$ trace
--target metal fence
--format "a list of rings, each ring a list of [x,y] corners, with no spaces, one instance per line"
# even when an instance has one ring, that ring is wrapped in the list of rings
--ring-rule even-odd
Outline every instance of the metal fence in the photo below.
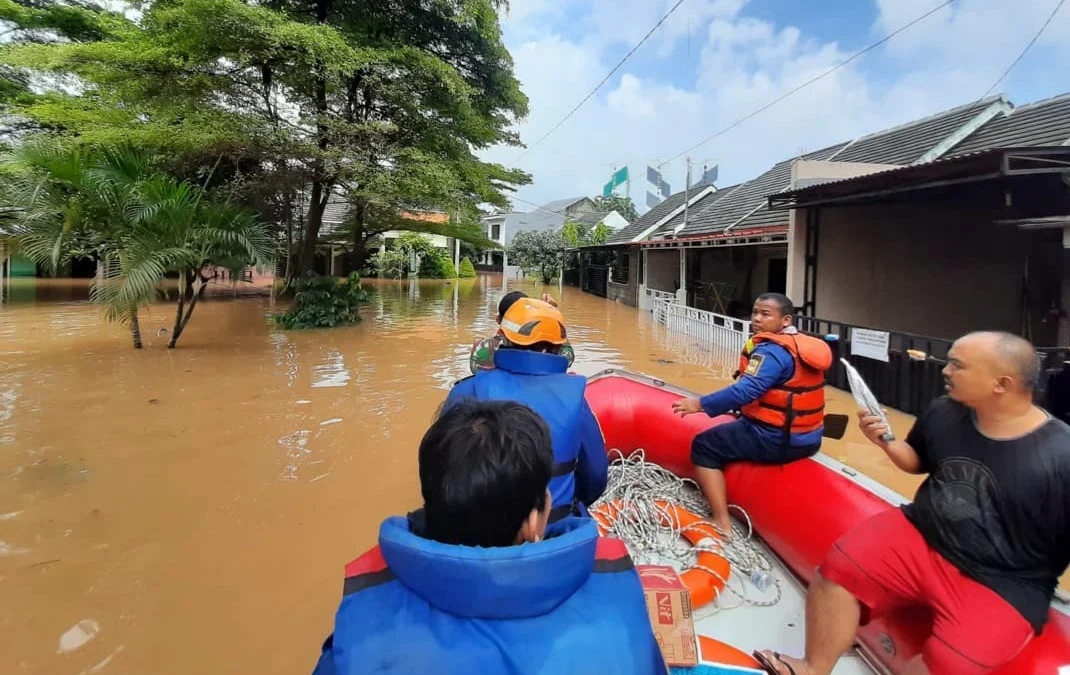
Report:
[[[915,415],[922,413],[932,400],[944,394],[944,378],[941,372],[947,363],[947,356],[954,340],[944,339],[894,331],[881,331],[888,333],[888,362],[851,354],[854,329],[873,330],[865,327],[817,318],[797,315],[794,320],[799,330],[817,337],[835,336],[836,340],[829,340],[835,355],[833,367],[827,375],[828,384],[849,391],[848,379],[839,360],[842,356],[857,369],[881,404]],[[1041,379],[1035,398],[1039,405],[1048,405],[1047,391],[1049,382],[1062,368],[1062,360],[1065,350],[1061,348],[1038,348],[1045,375]]]
[[[669,332],[688,336],[708,351],[714,362],[733,366],[738,363],[739,356],[749,336],[749,323],[738,319],[675,303],[675,295],[670,299],[661,297],[653,298],[649,301],[654,321],[665,326]]]
[[[675,302],[676,300],[676,294],[673,292],[660,291],[655,289],[646,288],[644,291],[646,298],[645,309],[653,313],[656,301]]]
[[[607,293],[608,267],[604,265],[589,264],[584,266],[581,281],[581,290],[603,297],[606,297]]]

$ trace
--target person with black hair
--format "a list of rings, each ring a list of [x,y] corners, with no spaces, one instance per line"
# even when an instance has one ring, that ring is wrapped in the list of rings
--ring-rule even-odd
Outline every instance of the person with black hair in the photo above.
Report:
[[[696,479],[710,505],[714,524],[727,536],[732,532],[723,470],[726,464],[739,461],[782,464],[811,456],[819,451],[823,433],[825,372],[832,366],[832,353],[826,342],[799,332],[793,324],[793,303],[780,293],[764,293],[755,300],[751,314],[752,337],[746,342],[733,385],[698,399],[683,399],[673,404],[674,411],[681,416],[704,412],[711,418],[738,409],[740,420],[719,425],[698,434],[692,442],[691,459],[696,468]]]
[[[501,345],[502,333],[500,329],[493,336],[477,340],[471,348],[469,360],[470,370],[473,375],[480,370],[488,370],[494,368],[493,356],[497,348]],[[500,326],[503,317],[510,307],[517,301],[528,296],[522,291],[510,291],[499,300],[496,321]],[[574,361],[575,355],[571,344],[566,341],[561,347],[560,352],[568,361],[570,367]],[[556,308],[558,305],[551,295],[543,292],[541,299]]]
[[[467,401],[444,408],[419,445],[419,471],[424,507],[408,517],[390,517],[380,526],[379,545],[347,565],[344,593],[331,634],[324,643],[314,675],[372,675],[380,673],[502,673],[612,672],[627,675],[664,675],[668,672],[650,625],[642,586],[623,541],[598,535],[596,523],[588,518],[567,518],[549,525],[550,492],[553,458],[551,432],[545,421],[528,407],[511,401]]]
[[[944,370],[946,395],[932,401],[904,438],[888,440],[886,421],[864,409],[858,411],[860,431],[898,468],[910,474],[927,474],[911,503],[881,510],[843,534],[829,549],[807,591],[805,651],[801,659],[766,650],[754,654],[770,675],[828,675],[855,639],[859,628],[897,611],[921,609],[933,619],[920,654],[905,663],[899,673],[973,675],[1004,671],[1044,629],[1053,614],[1051,602],[1070,558],[1070,427],[1033,403],[1040,369],[1036,351],[1031,342],[1010,333],[983,331],[961,336],[950,348]],[[1057,667],[1043,658],[1010,667],[1011,672],[1054,673]]]
[[[545,419],[552,431],[554,455],[553,477],[550,484],[553,504],[551,522],[570,515],[586,515],[586,508],[601,496],[608,481],[608,460],[600,426],[585,398],[586,378],[568,372],[568,359],[561,354],[567,343],[567,330],[561,312],[545,301],[524,297],[512,302],[501,318],[501,343],[494,353],[494,368],[480,371],[454,384],[446,402],[447,406],[467,398],[482,400],[513,400],[529,406]]]

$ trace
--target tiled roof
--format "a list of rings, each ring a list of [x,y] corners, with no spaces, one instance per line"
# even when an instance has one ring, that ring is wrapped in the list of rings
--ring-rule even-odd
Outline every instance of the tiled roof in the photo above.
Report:
[[[674,210],[683,204],[686,192],[682,191],[670,196],[652,208],[634,222],[618,231],[609,239],[608,243],[627,243],[665,217]]]
[[[689,224],[697,217],[719,201],[728,197],[738,188],[739,184],[722,188],[705,196],[689,206],[687,215]],[[656,230],[650,237],[670,235],[677,227],[683,224],[684,213],[680,212]],[[692,195],[697,194],[696,188],[692,188]]]
[[[1033,146],[1050,145],[1054,146],[1063,145],[1070,141],[1070,94],[1064,94],[1056,97],[1015,108],[1008,114],[989,121],[953,148],[948,155],[957,155],[996,147]]]
[[[789,212],[780,210],[776,211],[769,210],[767,204],[763,204],[763,206],[740,222],[733,230],[733,231],[764,227],[788,226],[789,222]]]
[[[1003,97],[993,96],[896,127],[862,137],[855,140],[836,157],[834,161],[894,164],[909,164],[915,162],[958,129]]]
[[[689,219],[689,225],[677,235],[680,237],[694,236],[722,231],[764,207],[767,195],[781,191],[790,184],[791,166],[795,158],[776,163],[773,168],[754,179],[742,184],[730,194],[712,203],[700,213]],[[828,160],[846,145],[842,143],[837,145],[804,155],[798,158],[806,160]]]
[[[611,212],[609,211],[593,211],[589,212],[586,212],[570,219],[571,221],[591,226],[595,226]]]
[[[541,205],[540,208],[545,210],[563,214],[567,208],[580,201],[586,199],[586,197],[581,196],[565,199],[557,200]]]

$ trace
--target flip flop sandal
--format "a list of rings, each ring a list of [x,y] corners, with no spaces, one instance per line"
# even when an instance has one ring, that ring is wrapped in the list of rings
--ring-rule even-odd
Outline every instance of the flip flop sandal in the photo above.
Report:
[[[761,665],[764,670],[770,675],[780,675],[781,671],[761,652],[755,651],[752,655]],[[790,675],[798,675],[792,666],[783,660],[778,652],[772,652],[777,662],[785,667]]]

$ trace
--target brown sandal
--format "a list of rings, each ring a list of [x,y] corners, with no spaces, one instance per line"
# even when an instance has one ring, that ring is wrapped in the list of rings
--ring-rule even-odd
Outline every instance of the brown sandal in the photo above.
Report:
[[[764,670],[770,675],[781,675],[781,671],[765,655],[758,651],[754,651],[752,655],[761,665]],[[776,661],[785,667],[790,675],[798,675],[790,664],[783,660],[778,652],[773,652]]]

